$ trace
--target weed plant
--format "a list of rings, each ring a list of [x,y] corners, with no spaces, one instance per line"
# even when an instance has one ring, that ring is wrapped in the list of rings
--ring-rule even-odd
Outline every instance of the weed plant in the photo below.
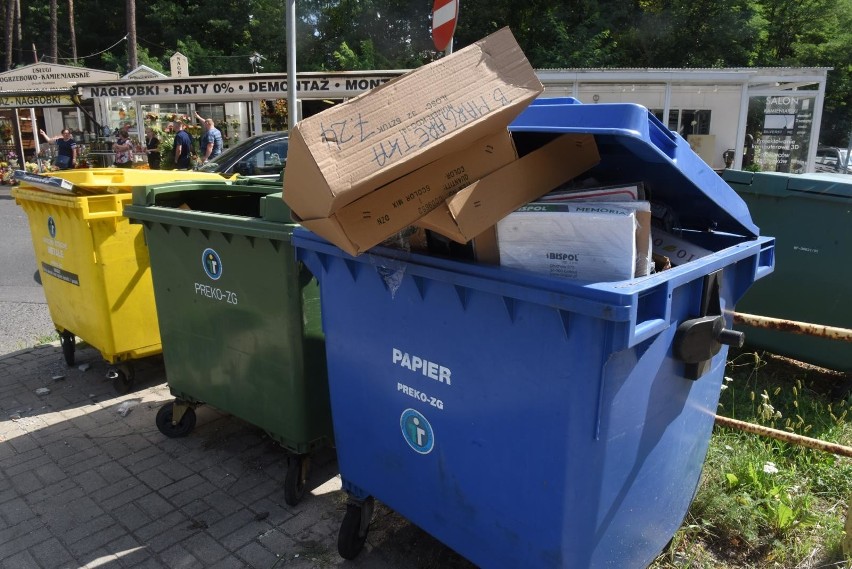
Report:
[[[852,496],[852,460],[792,443],[716,425],[713,433],[698,492],[685,521],[665,552],[651,566],[656,569],[682,568],[847,568],[852,566],[843,549],[844,525]],[[852,446],[852,423],[849,411],[850,404],[843,375],[765,353],[731,351],[717,414],[747,422],[846,446]]]

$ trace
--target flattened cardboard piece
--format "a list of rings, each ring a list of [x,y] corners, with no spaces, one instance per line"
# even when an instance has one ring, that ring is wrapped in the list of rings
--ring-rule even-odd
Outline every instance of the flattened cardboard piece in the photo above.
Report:
[[[505,128],[544,89],[508,27],[504,28],[476,43],[434,62],[411,71],[358,97],[302,120],[290,132],[284,200],[300,218],[309,219],[328,217],[337,209],[400,177],[432,162],[444,155],[459,151],[482,137]]]
[[[511,212],[549,192],[554,188],[581,174],[599,162],[600,158],[593,134],[565,134],[557,138],[460,191],[435,210],[417,221],[417,225],[434,231],[461,243],[466,243],[485,231]]]
[[[297,219],[302,225],[333,243],[351,255],[358,255],[397,233],[434,209],[459,190],[516,159],[517,155],[510,133],[505,129],[497,133],[479,140],[464,150],[442,157],[434,162],[390,183],[343,207],[328,217],[316,219]]]
[[[476,262],[491,265],[500,265],[499,249],[497,239],[496,225],[491,227],[473,239],[473,244],[474,254]]]

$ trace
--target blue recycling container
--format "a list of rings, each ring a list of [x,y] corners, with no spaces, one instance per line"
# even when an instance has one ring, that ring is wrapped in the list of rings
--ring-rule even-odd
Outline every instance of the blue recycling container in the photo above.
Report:
[[[611,283],[591,283],[557,279],[514,270],[378,247],[355,258],[307,230],[295,229],[292,240],[297,256],[319,280],[333,421],[341,477],[351,499],[339,531],[339,554],[353,558],[365,543],[373,501],[378,499],[480,567],[645,567],[660,553],[681,524],[696,491],[714,420],[729,342],[738,340],[730,329],[733,306],[755,280],[774,270],[774,239],[759,236],[741,199],[675,134],[664,128],[645,108],[634,105],[586,105],[550,100],[531,105],[510,127],[519,150],[556,133],[593,133],[603,159],[589,174],[602,184],[643,181],[653,201],[677,211],[679,227],[693,230],[710,255],[647,277]]]

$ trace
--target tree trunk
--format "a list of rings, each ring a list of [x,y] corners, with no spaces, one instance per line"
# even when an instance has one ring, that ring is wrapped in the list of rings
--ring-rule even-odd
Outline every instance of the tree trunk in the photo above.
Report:
[[[77,63],[77,56],[76,33],[75,21],[74,12],[74,0],[68,0],[69,24],[69,31],[72,53],[72,59],[75,64]]]
[[[58,0],[50,0],[50,56],[53,63],[58,63],[58,9],[57,4]]]
[[[14,37],[13,33],[16,13],[15,6],[15,0],[8,0],[5,4],[5,30],[4,41],[5,51],[4,70],[10,70],[12,66],[13,58],[14,43],[13,41]]]
[[[126,4],[127,32],[128,36],[127,38],[128,72],[138,67],[137,46],[136,21],[135,14],[135,0],[127,0]]]
[[[20,0],[14,0],[15,11],[14,12],[14,22],[16,34],[16,40],[18,48],[23,52],[22,44],[23,38],[22,34],[21,15],[21,7]]]

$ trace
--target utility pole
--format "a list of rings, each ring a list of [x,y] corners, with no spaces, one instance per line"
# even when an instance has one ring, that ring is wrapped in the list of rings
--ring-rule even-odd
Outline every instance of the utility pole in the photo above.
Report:
[[[287,66],[288,120],[288,130],[291,130],[299,120],[299,116],[297,89],[296,48],[296,11],[295,0],[287,0],[286,26],[287,46]]]

